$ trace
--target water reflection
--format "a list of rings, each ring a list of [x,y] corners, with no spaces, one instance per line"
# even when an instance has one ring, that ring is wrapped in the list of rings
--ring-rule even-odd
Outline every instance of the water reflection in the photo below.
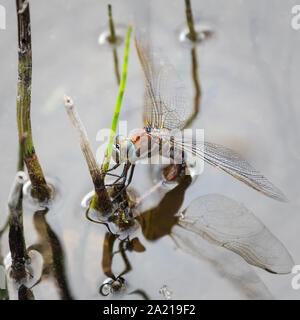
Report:
[[[126,253],[127,251],[144,252],[146,249],[137,237],[130,239],[129,235],[126,239],[119,240],[117,235],[107,232],[105,235],[103,243],[102,269],[104,274],[109,278],[105,280],[99,289],[99,293],[104,296],[111,294],[117,294],[124,293],[126,289],[126,281],[124,276],[132,270],[132,267]],[[122,260],[124,264],[124,270],[116,276],[112,270],[113,259],[117,254],[121,255]],[[143,299],[148,299],[148,295],[141,289],[137,289],[127,294],[139,294]],[[113,251],[116,240],[118,241],[118,251]]]
[[[69,300],[72,299],[72,295],[70,291],[67,279],[65,268],[65,264],[64,253],[58,237],[47,222],[46,215],[49,209],[45,207],[45,209],[36,211],[33,217],[34,226],[37,232],[39,237],[39,241],[35,244],[31,245],[28,249],[28,251],[32,250],[36,250],[42,255],[43,259],[43,268],[42,273],[40,278],[35,285],[43,281],[48,278],[52,278],[54,281],[58,290],[59,296],[63,299]]]
[[[268,289],[249,265],[251,264],[272,273],[282,274],[290,272],[293,264],[292,258],[282,243],[246,208],[241,204],[231,199],[221,195],[209,195],[198,197],[179,215],[185,194],[192,181],[191,176],[183,175],[176,187],[166,193],[160,202],[155,207],[143,212],[135,213],[143,235],[148,241],[155,241],[167,235],[171,237],[179,248],[201,260],[210,261],[217,273],[221,274],[231,281],[237,288],[249,298],[257,298],[270,299],[271,295]],[[127,256],[127,252],[132,250],[142,253],[146,250],[141,239],[135,237],[131,240],[130,235],[121,241],[117,235],[107,232],[104,238],[103,245],[102,268],[104,274],[108,277],[100,287],[99,292],[103,295],[126,293],[126,275],[136,267],[132,265]],[[117,275],[112,270],[113,259],[117,254],[121,255],[124,266],[124,270]],[[118,251],[113,251],[117,242]]]
[[[190,185],[192,181],[191,177],[188,175],[184,175],[182,181],[173,189],[165,194],[163,198],[156,207],[146,211],[137,216],[137,219],[141,227],[144,237],[148,240],[156,240],[166,235],[170,234],[173,227],[178,221],[179,217],[176,215],[180,209],[184,199],[185,192]]]

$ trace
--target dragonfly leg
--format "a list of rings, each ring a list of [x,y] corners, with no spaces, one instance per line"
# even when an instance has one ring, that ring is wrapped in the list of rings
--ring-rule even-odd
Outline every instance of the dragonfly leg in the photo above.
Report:
[[[135,165],[134,164],[130,164],[127,168],[126,166],[126,173],[124,177],[125,179],[123,181],[123,187],[119,190],[117,194],[113,199],[113,201],[115,201],[129,185],[131,183],[135,167]],[[127,177],[127,176],[129,169],[130,165],[131,166],[128,180],[126,184],[125,184]]]
[[[126,186],[126,188],[129,186],[132,180],[135,167],[135,164],[132,164],[131,167],[129,176]]]
[[[106,171],[107,172],[113,171],[113,170],[117,169],[120,165],[121,164],[117,164],[115,165],[111,168]]]
[[[121,176],[119,175],[110,173],[106,173],[105,174],[105,175],[106,175],[119,178]],[[103,174],[104,173],[100,173]]]
[[[122,174],[114,181],[115,184],[121,180],[121,179],[123,180],[122,182],[124,185],[127,178],[127,174],[131,164],[129,163],[131,162],[127,162],[124,167]]]
[[[115,184],[117,183],[113,183],[111,184],[105,184],[105,187],[109,187],[120,186],[120,187],[125,185],[123,183],[119,183]]]

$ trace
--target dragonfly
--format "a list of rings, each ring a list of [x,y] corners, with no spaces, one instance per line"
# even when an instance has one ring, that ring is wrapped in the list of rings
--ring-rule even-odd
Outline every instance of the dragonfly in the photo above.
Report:
[[[206,140],[199,144],[191,139],[183,140],[180,135],[184,128],[189,116],[187,100],[188,101],[185,89],[174,68],[171,64],[158,58],[151,49],[148,43],[135,37],[135,45],[137,54],[141,67],[145,84],[145,93],[143,114],[144,126],[143,128],[132,131],[128,137],[121,135],[116,136],[114,142],[112,156],[117,165],[125,163],[124,171],[122,177],[127,176],[127,172],[131,166],[131,169],[127,185],[131,182],[135,165],[142,159],[149,158],[160,153],[167,156],[171,157],[174,164],[173,168],[166,177],[166,181],[171,181],[179,174],[180,170],[185,163],[185,155],[191,155],[202,160],[212,166],[222,170],[228,174],[252,188],[271,198],[281,201],[287,201],[285,195],[264,176],[252,166],[236,152],[224,146],[206,141]],[[180,164],[178,160],[181,156],[182,164]]]

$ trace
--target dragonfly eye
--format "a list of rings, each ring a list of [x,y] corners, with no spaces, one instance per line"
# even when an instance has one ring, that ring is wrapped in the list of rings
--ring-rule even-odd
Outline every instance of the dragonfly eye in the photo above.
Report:
[[[148,124],[145,128],[148,133],[151,131],[152,126]]]

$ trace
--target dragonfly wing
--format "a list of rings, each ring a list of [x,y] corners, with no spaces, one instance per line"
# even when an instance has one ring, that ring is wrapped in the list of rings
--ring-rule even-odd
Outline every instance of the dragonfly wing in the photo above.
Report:
[[[188,110],[186,90],[171,64],[161,60],[161,57],[155,54],[148,44],[140,37],[139,40],[135,39],[135,44],[137,53],[142,69],[145,81],[146,91],[144,101],[144,124],[151,123],[154,128],[179,129],[183,128],[190,114]]]
[[[190,139],[182,138],[177,135],[174,140],[174,145],[180,149],[202,159],[209,164],[222,170],[256,190],[271,198],[285,202],[287,200],[284,194],[265,177],[260,172],[255,169],[244,159],[236,152],[224,146],[205,141],[201,143],[195,143]]]
[[[159,130],[156,132],[151,132],[151,135],[156,136],[158,142],[160,138],[165,141],[170,141],[171,137],[175,147],[194,156],[202,159],[209,164],[222,170],[256,190],[271,198],[285,202],[287,199],[284,194],[265,177],[260,172],[255,169],[244,159],[236,152],[224,146],[205,141],[200,141],[194,142],[191,136],[182,135],[186,131],[177,131]]]
[[[281,242],[264,226],[262,222],[255,217],[252,212],[242,205],[231,199],[221,195],[206,195],[198,198],[191,203],[184,211],[184,218],[179,219],[179,225],[185,229],[194,233],[214,244],[228,249],[236,253],[245,259],[250,264],[261,268],[273,273],[283,274],[290,273],[294,263],[292,258],[287,250]]]
[[[287,201],[287,200],[283,193],[258,171],[251,166],[247,161],[242,158],[239,154],[232,150],[223,146],[208,142],[204,142],[203,146],[199,148],[194,149],[192,152],[203,158],[208,163],[219,168],[258,191],[261,192],[267,196],[280,201]]]

